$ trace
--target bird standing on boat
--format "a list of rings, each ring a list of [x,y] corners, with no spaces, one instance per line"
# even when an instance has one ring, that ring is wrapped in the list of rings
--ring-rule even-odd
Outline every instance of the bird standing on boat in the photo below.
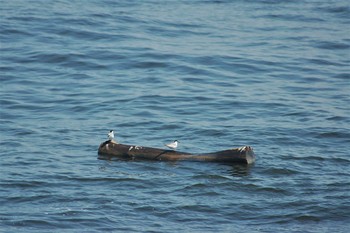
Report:
[[[110,141],[114,141],[114,131],[112,130],[110,130],[108,134],[108,138]]]
[[[178,145],[178,141],[176,139],[174,142],[167,144],[164,145],[170,148],[170,149],[174,149],[175,150],[176,149]]]

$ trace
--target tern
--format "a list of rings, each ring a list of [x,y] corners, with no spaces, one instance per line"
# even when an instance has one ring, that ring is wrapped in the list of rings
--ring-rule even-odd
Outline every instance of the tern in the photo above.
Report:
[[[114,137],[114,131],[112,130],[110,130],[108,134],[108,139],[112,141],[113,141]]]
[[[170,149],[174,149],[175,150],[176,149],[178,145],[178,141],[176,139],[174,142],[167,144],[164,145],[170,148]]]

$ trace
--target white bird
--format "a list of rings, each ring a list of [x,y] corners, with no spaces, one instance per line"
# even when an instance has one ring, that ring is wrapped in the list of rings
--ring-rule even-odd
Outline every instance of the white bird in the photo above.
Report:
[[[114,137],[114,131],[112,130],[110,130],[108,134],[108,139],[112,141],[113,141]]]
[[[178,141],[176,139],[174,142],[167,144],[164,145],[170,148],[170,149],[174,149],[175,150],[176,149],[178,145]]]

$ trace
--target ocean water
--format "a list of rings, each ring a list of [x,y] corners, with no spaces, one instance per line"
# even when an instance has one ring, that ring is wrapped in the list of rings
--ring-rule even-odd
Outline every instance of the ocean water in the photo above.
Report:
[[[211,1],[207,0],[131,1],[92,0],[86,1],[43,1],[0,0],[0,232],[318,232],[350,232],[350,28],[350,1],[302,0],[287,1],[263,0]],[[98,145],[107,139],[107,131],[115,129],[117,140],[122,143],[163,148],[164,143],[176,139],[180,141],[179,150],[193,153],[217,151],[244,145],[252,146],[258,159],[250,166],[197,162],[108,161],[97,159]]]

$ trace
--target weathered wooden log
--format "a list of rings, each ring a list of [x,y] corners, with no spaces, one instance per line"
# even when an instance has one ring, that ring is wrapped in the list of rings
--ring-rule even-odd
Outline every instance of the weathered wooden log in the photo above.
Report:
[[[180,161],[178,160],[195,161],[222,162],[227,163],[239,163],[250,164],[255,162],[255,155],[253,150],[250,146],[246,146],[238,148],[230,149],[211,153],[197,154],[198,155],[178,151],[139,146],[134,145],[130,145],[120,144],[110,140],[101,143],[98,150],[99,159],[110,159],[114,157],[135,160],[139,159],[169,161]]]

